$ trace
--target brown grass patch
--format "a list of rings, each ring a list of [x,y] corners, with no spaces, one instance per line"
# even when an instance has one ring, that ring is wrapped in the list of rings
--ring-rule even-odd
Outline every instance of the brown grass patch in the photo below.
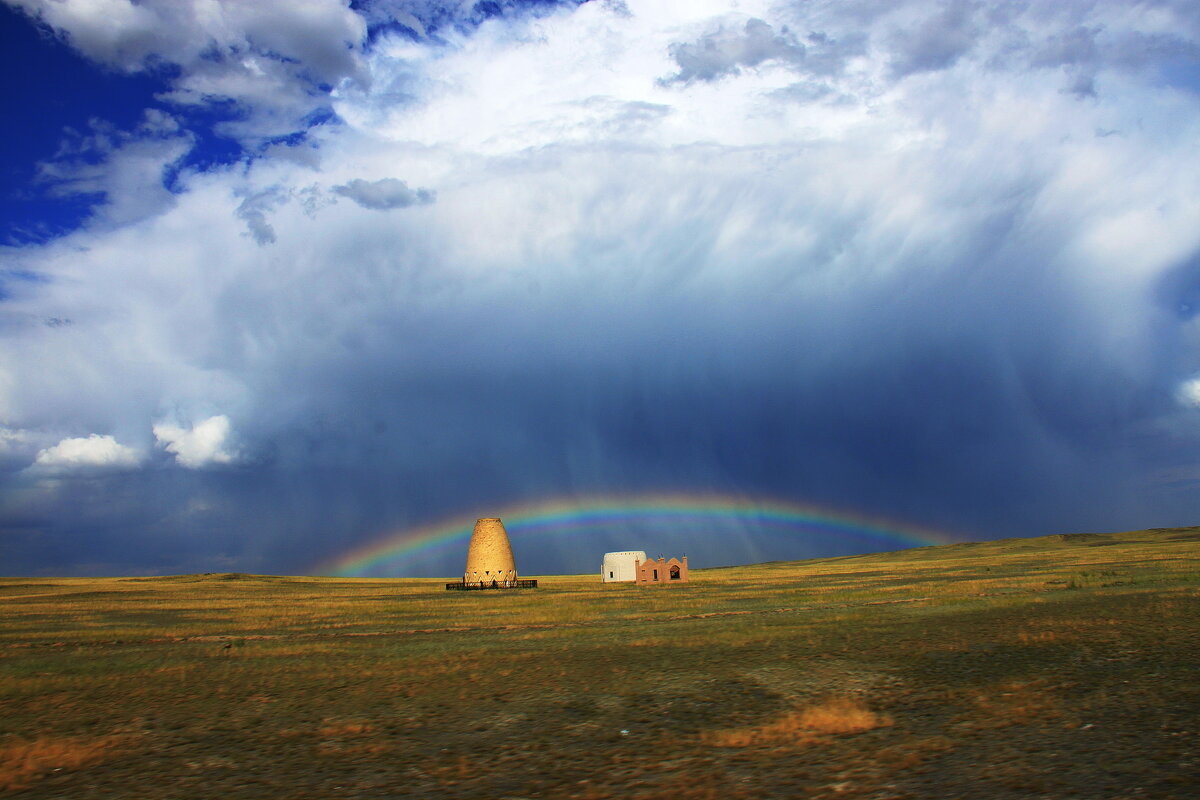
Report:
[[[329,738],[345,737],[366,735],[372,732],[372,727],[369,723],[363,722],[337,722],[327,721],[318,731],[322,737]]]
[[[892,725],[891,717],[873,712],[858,698],[836,697],[800,710],[791,711],[771,722],[760,726],[736,728],[706,733],[703,737],[705,743],[723,747],[743,747],[759,744],[803,744],[816,740],[820,735],[858,733]]]
[[[99,738],[87,739],[80,737],[40,737],[32,741],[11,740],[0,746],[0,790],[13,791],[26,788],[46,774],[57,770],[75,769],[102,761],[118,747],[126,741],[125,737],[109,736]]]
[[[810,730],[820,733],[856,733],[892,725],[892,720],[885,715],[879,715],[869,710],[862,701],[856,698],[833,698],[823,703],[810,707],[801,713],[801,723]]]

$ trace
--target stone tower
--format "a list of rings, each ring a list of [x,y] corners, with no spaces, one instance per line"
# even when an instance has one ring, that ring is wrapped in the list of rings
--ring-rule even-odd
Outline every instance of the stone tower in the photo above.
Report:
[[[470,542],[464,578],[464,583],[470,585],[485,585],[514,586],[517,579],[517,573],[509,539],[501,519],[496,518],[477,519]]]

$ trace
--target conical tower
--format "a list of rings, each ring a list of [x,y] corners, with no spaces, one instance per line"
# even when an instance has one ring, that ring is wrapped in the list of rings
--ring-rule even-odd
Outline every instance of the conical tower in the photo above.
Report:
[[[470,542],[463,583],[471,585],[485,585],[514,586],[517,579],[517,573],[509,539],[501,519],[497,518],[477,519]]]

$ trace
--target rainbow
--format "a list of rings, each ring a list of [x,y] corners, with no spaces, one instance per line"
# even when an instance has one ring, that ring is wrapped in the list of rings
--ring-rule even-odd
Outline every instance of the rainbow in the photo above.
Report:
[[[536,534],[560,535],[647,523],[676,523],[694,526],[709,523],[736,524],[755,529],[771,529],[801,535],[831,534],[860,545],[859,553],[950,543],[957,540],[946,533],[837,511],[783,501],[746,498],[714,494],[647,494],[547,500],[490,510],[487,515],[501,517],[512,540]],[[393,532],[332,559],[314,565],[308,574],[350,577],[397,574],[405,568],[458,547],[464,553],[475,522],[475,515],[465,514],[421,527]]]

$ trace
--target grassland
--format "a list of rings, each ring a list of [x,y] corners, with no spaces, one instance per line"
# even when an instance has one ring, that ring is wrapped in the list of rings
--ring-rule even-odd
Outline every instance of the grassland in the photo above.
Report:
[[[536,592],[445,592],[441,582],[216,575],[112,579],[0,579],[0,792],[31,798],[328,798],[491,797],[860,798],[1197,797],[1200,793],[1200,528],[966,544],[827,560],[693,571],[691,584],[663,587],[600,584],[593,576],[544,577]]]

